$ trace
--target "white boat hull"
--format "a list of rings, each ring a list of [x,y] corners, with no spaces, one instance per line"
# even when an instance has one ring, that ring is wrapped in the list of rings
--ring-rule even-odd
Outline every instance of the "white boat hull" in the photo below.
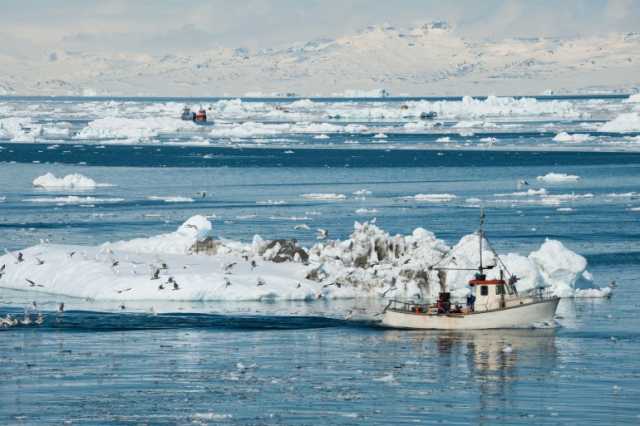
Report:
[[[552,298],[546,300],[515,306],[503,309],[467,314],[434,315],[389,309],[385,311],[382,321],[382,325],[392,328],[415,329],[462,330],[521,328],[530,327],[539,323],[552,323],[560,298]]]

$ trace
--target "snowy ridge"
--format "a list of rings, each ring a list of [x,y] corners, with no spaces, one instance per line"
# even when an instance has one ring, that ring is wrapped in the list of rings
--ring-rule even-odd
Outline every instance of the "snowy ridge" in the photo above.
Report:
[[[193,216],[172,233],[104,244],[97,246],[69,246],[42,244],[22,250],[23,260],[19,260],[16,253],[8,253],[0,258],[6,269],[0,280],[0,287],[38,291],[74,297],[87,297],[98,300],[312,300],[320,298],[359,298],[382,297],[410,298],[435,296],[439,290],[437,273],[429,267],[436,265],[463,268],[475,267],[478,262],[478,236],[474,234],[463,237],[454,247],[450,247],[428,230],[418,228],[408,235],[390,235],[371,223],[355,223],[353,232],[347,240],[329,240],[317,244],[308,250],[297,246],[295,242],[283,240],[267,241],[256,235],[250,244],[235,241],[212,239],[212,223],[202,216]],[[557,294],[564,297],[573,296],[577,280],[591,281],[586,260],[557,241],[547,240],[539,249],[528,256],[510,253],[502,257],[509,270],[521,277],[517,287],[522,293],[538,287],[549,287]],[[448,271],[447,284],[458,298],[468,293],[467,282],[473,274],[468,271]],[[485,261],[497,262],[494,253],[486,250],[483,254]],[[489,274],[490,279],[499,272],[493,270]]]
[[[7,56],[0,73],[0,93],[27,95],[161,95],[195,96],[230,95],[265,96],[295,94],[309,96],[385,97],[390,94],[437,95],[468,93],[474,95],[517,93],[548,93],[629,90],[638,84],[637,70],[640,57],[640,37],[636,34],[615,34],[593,37],[481,40],[464,38],[450,28],[435,29],[432,22],[412,28],[401,29],[386,25],[369,27],[365,30],[334,39],[256,50],[221,47],[187,55],[171,54],[150,55],[127,51],[101,54],[78,51],[56,51],[38,58]]]

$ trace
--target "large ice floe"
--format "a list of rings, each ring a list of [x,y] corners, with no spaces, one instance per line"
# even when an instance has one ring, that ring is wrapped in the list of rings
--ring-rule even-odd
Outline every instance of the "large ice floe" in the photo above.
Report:
[[[214,238],[212,223],[203,216],[194,216],[179,226],[175,232],[150,237],[107,243],[97,246],[56,245],[44,243],[21,250],[22,255],[8,252],[0,258],[0,265],[6,265],[0,277],[0,287],[43,292],[48,294],[97,300],[165,300],[181,301],[300,300],[374,298],[432,298],[440,291],[437,273],[431,267],[435,265],[459,268],[475,268],[479,259],[477,234],[466,235],[452,248],[426,229],[418,228],[408,235],[391,235],[372,223],[355,223],[353,232],[347,240],[326,240],[308,249],[301,247],[293,240],[265,240],[258,236],[250,243]],[[586,260],[557,241],[548,240],[528,256],[512,253],[500,257],[508,269],[520,277],[518,288],[522,293],[546,286],[561,297],[575,296],[575,285],[578,280],[590,280]],[[456,270],[448,272],[447,284],[456,297],[463,297],[468,292],[467,281],[473,276],[471,271]],[[482,254],[486,262],[498,262],[495,252],[486,249]],[[499,272],[492,270],[488,277],[493,278]]]

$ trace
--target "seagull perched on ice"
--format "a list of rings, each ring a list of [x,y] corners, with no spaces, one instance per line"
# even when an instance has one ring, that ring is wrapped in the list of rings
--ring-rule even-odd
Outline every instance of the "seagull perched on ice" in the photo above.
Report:
[[[165,288],[163,284],[161,284],[163,283],[159,284],[158,289],[159,290],[163,290]]]
[[[257,267],[257,264],[254,259],[253,261],[252,259],[251,264],[251,268],[253,269]]]
[[[328,236],[328,231],[324,229],[319,229],[321,228],[317,229],[317,239],[319,240],[326,239]]]
[[[266,283],[263,279],[259,277],[257,281],[257,286],[264,286]]]
[[[232,285],[231,281],[227,278],[226,277],[224,278],[225,282],[225,288],[226,288]]]
[[[231,269],[237,264],[237,262],[233,262],[224,266],[224,270],[226,274],[230,274],[231,273]]]
[[[36,259],[37,265],[43,265],[45,262],[39,258],[37,257],[34,259]]]
[[[64,305],[65,307],[64,303],[61,302],[58,307],[58,312],[62,313],[63,311],[64,313]]]
[[[0,268],[0,274],[4,273],[6,266],[6,264],[3,264]]]
[[[296,288],[301,288],[301,284],[302,283],[298,282]]]
[[[24,257],[22,252],[19,252],[17,258],[17,262],[20,263],[24,261]]]
[[[75,255],[76,251],[73,251],[69,253],[69,257],[71,258]]]
[[[151,280],[155,280],[159,279],[160,270],[156,268],[151,278]]]

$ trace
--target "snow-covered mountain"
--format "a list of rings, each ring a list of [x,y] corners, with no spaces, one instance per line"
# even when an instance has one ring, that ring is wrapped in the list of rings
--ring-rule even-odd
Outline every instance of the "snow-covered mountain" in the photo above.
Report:
[[[633,91],[640,85],[640,33],[614,34],[599,37],[560,39],[510,39],[495,41],[465,39],[443,22],[432,22],[415,28],[399,29],[386,25],[374,27],[336,39],[322,39],[284,47],[252,51],[244,48],[221,48],[183,55],[171,54],[157,56],[131,53],[97,54],[87,52],[55,51],[42,58],[34,59],[0,54],[0,95],[93,95],[222,96],[292,94],[303,96],[372,93],[382,93],[382,88],[392,95],[449,95],[524,94]]]

